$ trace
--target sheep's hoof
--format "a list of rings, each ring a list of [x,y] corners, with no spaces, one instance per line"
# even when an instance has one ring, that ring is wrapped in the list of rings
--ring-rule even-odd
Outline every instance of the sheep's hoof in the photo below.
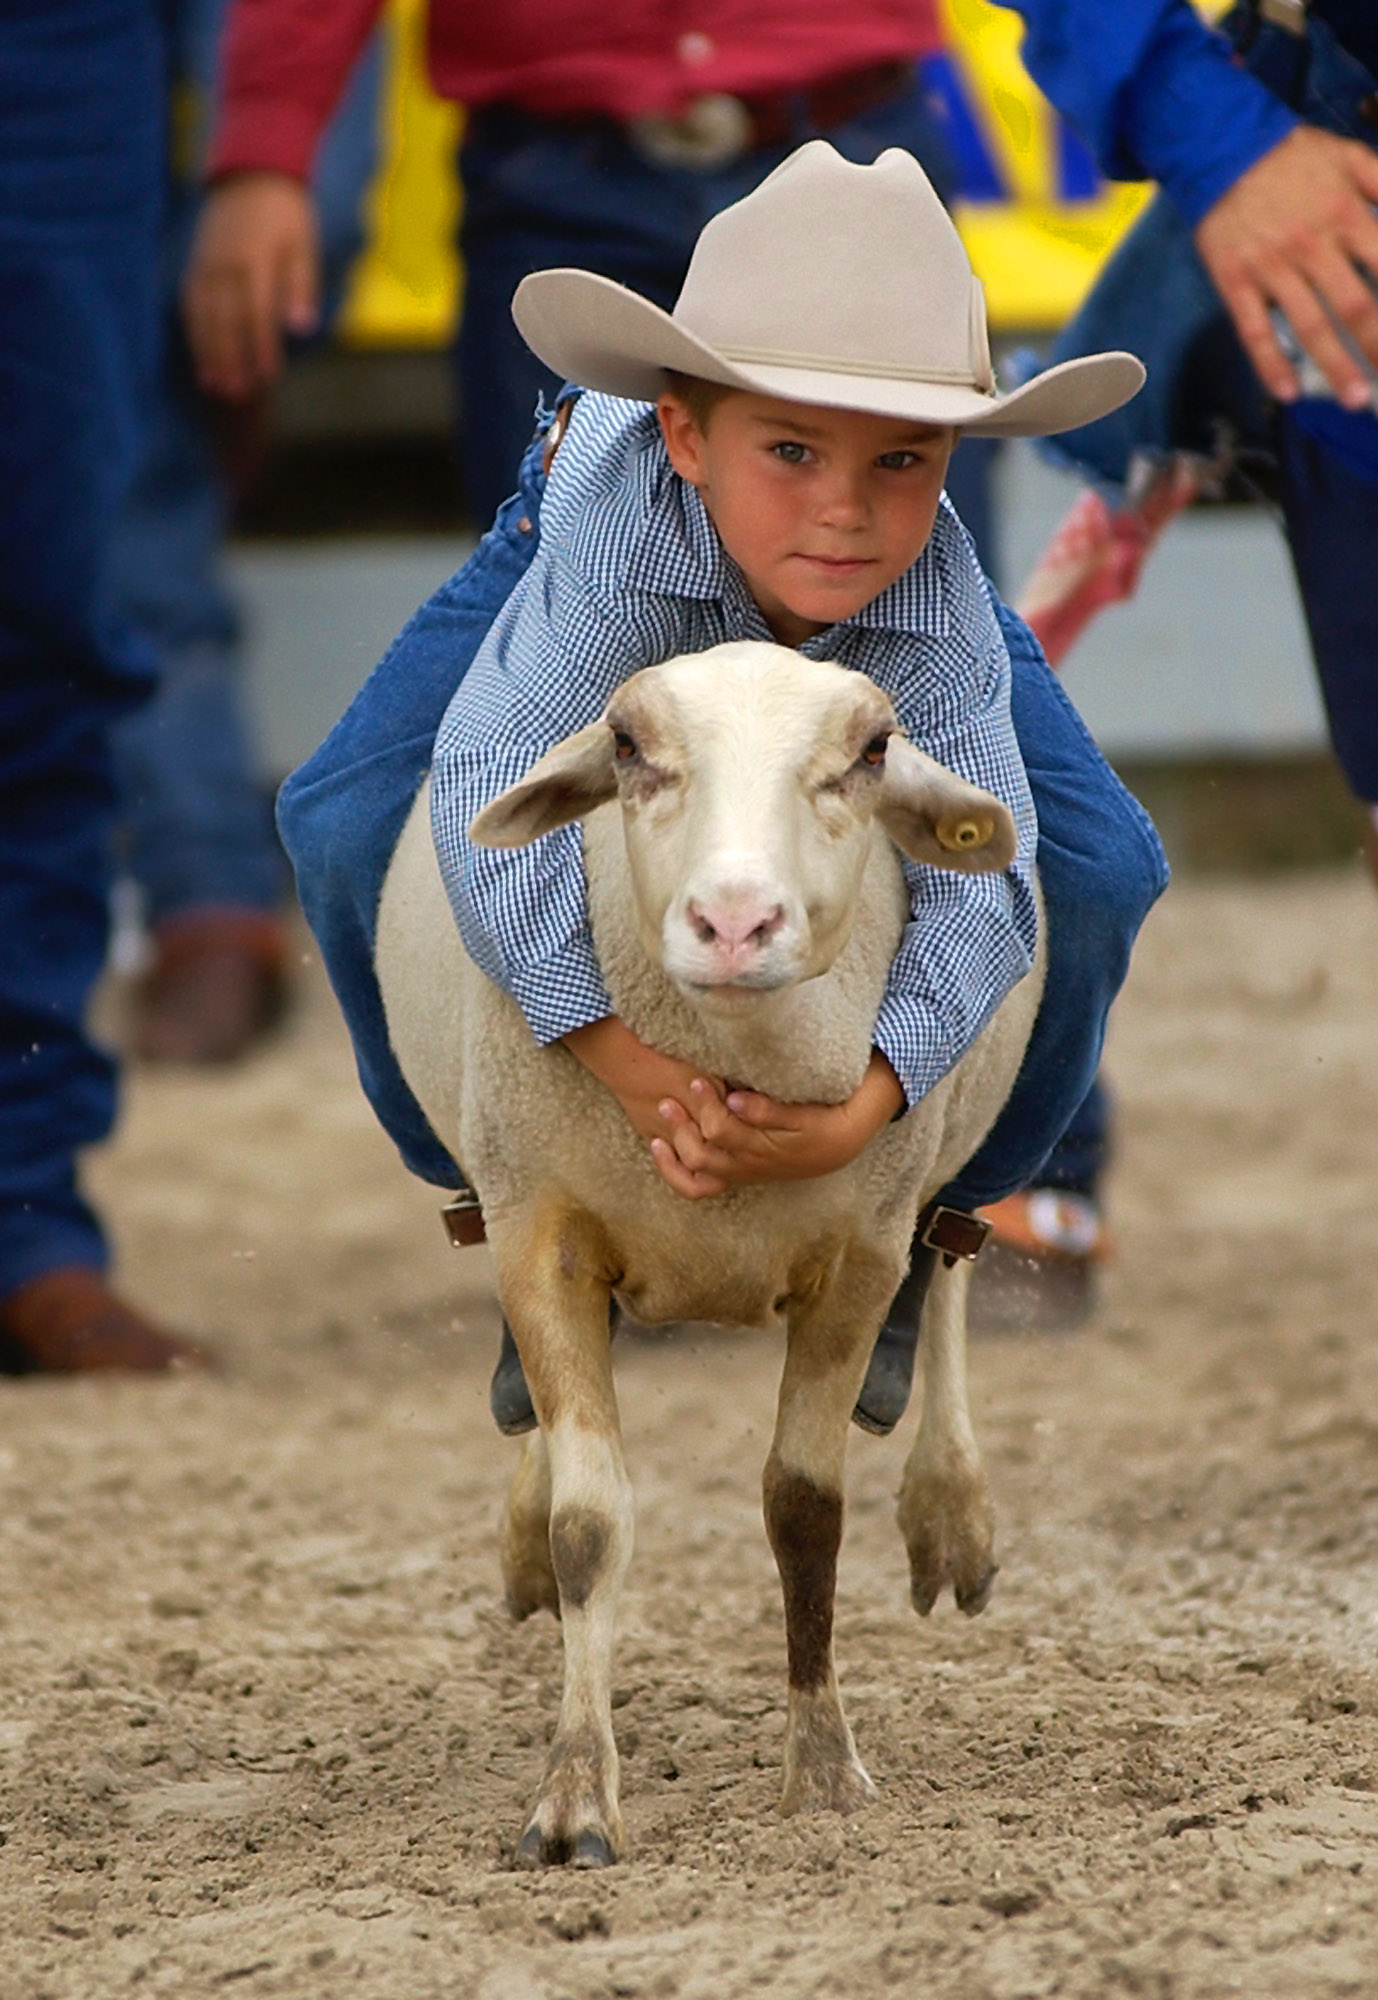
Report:
[[[608,1837],[596,1829],[586,1828],[571,1836],[559,1833],[548,1834],[534,1820],[525,1831],[515,1851],[515,1860],[518,1867],[530,1869],[552,1866],[571,1866],[581,1869],[598,1869],[614,1865],[618,1858]]]
[[[515,1622],[521,1622],[540,1610],[549,1610],[559,1621],[560,1609],[558,1588],[551,1568],[536,1561],[504,1568],[504,1600],[508,1611]]]
[[[783,1816],[828,1811],[849,1814],[870,1803],[876,1797],[876,1788],[859,1761],[853,1759],[846,1762],[817,1763],[801,1767],[789,1773],[782,1793],[780,1809]]]
[[[998,1569],[998,1565],[991,1563],[973,1587],[959,1584],[955,1586],[955,1596],[958,1607],[966,1616],[975,1616],[984,1611],[989,1603]]]
[[[944,1587],[951,1585],[958,1608],[967,1616],[974,1617],[986,1609],[991,1596],[998,1567],[994,1562],[977,1558],[961,1565],[949,1559],[933,1558],[928,1553],[917,1559],[911,1552],[911,1603],[920,1616],[929,1616]]]
[[[922,1474],[906,1478],[898,1512],[910,1562],[911,1600],[918,1614],[928,1616],[943,1589],[950,1586],[960,1610],[973,1617],[987,1606],[996,1572],[994,1557],[994,1518],[984,1477],[978,1470]]]

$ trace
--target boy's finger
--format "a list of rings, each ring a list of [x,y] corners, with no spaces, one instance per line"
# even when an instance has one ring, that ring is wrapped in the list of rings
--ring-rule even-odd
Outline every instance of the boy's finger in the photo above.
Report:
[[[687,1120],[673,1131],[668,1142],[683,1165],[694,1172],[712,1174],[718,1176],[730,1171],[734,1163],[730,1154],[708,1143],[693,1120]]]
[[[673,1190],[687,1199],[701,1199],[723,1192],[726,1183],[711,1175],[694,1172],[685,1167],[667,1141],[655,1138],[651,1143],[651,1150],[656,1166],[662,1177]]]
[[[776,1101],[761,1092],[735,1090],[729,1092],[725,1100],[728,1111],[748,1124],[759,1127],[780,1122],[779,1114],[782,1108]]]

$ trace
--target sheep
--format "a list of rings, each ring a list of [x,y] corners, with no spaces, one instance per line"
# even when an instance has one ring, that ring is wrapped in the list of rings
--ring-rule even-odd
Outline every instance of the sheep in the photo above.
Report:
[[[848,1424],[877,1331],[905,1269],[918,1210],[975,1151],[1012,1086],[1038,1003],[1042,964],[1016,987],[957,1066],[845,1169],[807,1182],[743,1186],[694,1202],[668,1188],[613,1097],[560,1045],[537,1046],[517,1006],[466,955],[445,897],[423,788],[393,856],[380,901],[375,960],[394,1051],[410,1088],[480,1194],[503,1308],[513,1329],[538,1417],[510,1487],[501,1533],[507,1605],[518,1618],[546,1606],[562,1618],[565,1670],[558,1721],[536,1803],[516,1846],[520,1864],[607,1865],[624,1850],[609,1696],[616,1607],[632,1548],[633,1512],[610,1362],[610,1297],[642,1324],[689,1320],[787,1330],[777,1421],[763,1477],[765,1522],[783,1586],[789,1673],[781,1810],[853,1809],[874,1793],[841,1708],[832,1653],[833,1604]],[[1014,823],[1004,804],[949,772],[902,738],[888,697],[865,675],[764,643],[738,641],[646,668],[622,683],[601,718],[560,743],[473,821],[474,842],[515,848],[580,818],[594,942],[615,1010],[645,1042],[786,1101],[841,1101],[861,1082],[883,986],[910,905],[897,850],[942,868],[1001,870],[1014,855]],[[965,1399],[965,1263],[939,1264],[924,1313],[924,1409],[898,1499],[915,1607],[926,1614],[945,1585],[969,1614],[984,1608],[993,1576],[993,1513]]]

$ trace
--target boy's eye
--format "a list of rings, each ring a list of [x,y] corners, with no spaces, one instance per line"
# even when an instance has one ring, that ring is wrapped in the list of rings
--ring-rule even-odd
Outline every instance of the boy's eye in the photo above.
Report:
[[[919,454],[909,450],[899,450],[881,455],[877,462],[880,469],[902,471],[921,462]]]
[[[808,447],[797,440],[779,440],[771,448],[772,452],[784,462],[793,465],[803,464],[809,456]]]

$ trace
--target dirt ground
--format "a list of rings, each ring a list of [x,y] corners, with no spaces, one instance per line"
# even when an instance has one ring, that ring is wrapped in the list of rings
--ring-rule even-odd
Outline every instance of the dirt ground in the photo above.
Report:
[[[1152,918],[1114,1028],[1111,1065],[1123,1112],[1113,1208],[1118,1250],[1095,1325],[1082,1335],[975,1342],[972,1395],[1000,1516],[1001,1578],[986,1616],[913,1615],[892,1502],[913,1419],[889,1442],[853,1437],[837,1642],[845,1700],[880,1799],[853,1819],[780,1820],[782,1617],[757,1497],[780,1354],[771,1341],[702,1330],[621,1345],[619,1375],[638,1510],[638,1548],[624,1604],[616,1696],[631,1858],[607,1874],[514,1873],[507,1858],[537,1779],[559,1684],[559,1630],[545,1617],[511,1627],[499,1601],[494,1527],[512,1454],[485,1414],[497,1325],[485,1252],[447,1249],[429,1192],[407,1178],[369,1118],[318,971],[285,1039],[240,1075],[136,1077],[120,1137],[94,1170],[132,1294],[215,1341],[225,1368],[215,1380],[0,1383],[0,1995],[15,2000],[238,1994],[246,2000],[734,2000],[735,1996],[976,1999],[1378,1996],[1378,907],[1357,869],[1266,884],[1183,883]]]

